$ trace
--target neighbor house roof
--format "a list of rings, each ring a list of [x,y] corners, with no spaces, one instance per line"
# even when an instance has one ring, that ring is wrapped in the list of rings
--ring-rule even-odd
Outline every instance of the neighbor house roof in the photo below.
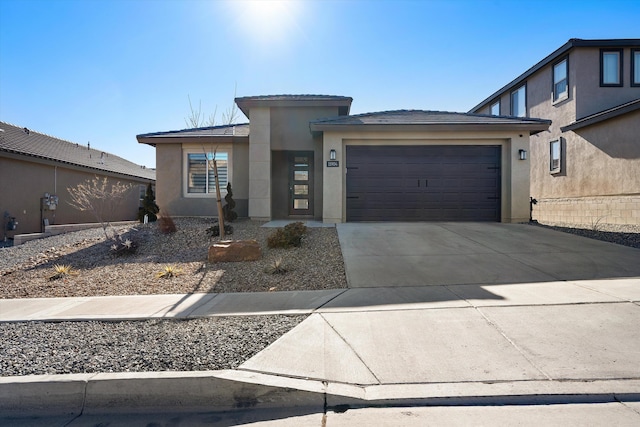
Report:
[[[91,169],[97,171],[114,173],[149,180],[155,180],[155,170],[145,168],[113,154],[60,139],[25,128],[16,126],[5,122],[0,122],[0,152],[57,162],[78,167]]]
[[[248,117],[250,108],[257,107],[317,107],[321,106],[342,107],[344,114],[348,114],[353,99],[351,97],[328,95],[266,95],[262,96],[257,96],[239,97],[234,100],[242,112]]]
[[[136,136],[138,142],[148,144],[154,146],[158,143],[167,143],[184,142],[185,139],[193,139],[197,140],[204,139],[214,139],[218,142],[232,142],[240,138],[247,138],[249,135],[249,123],[236,124],[196,128],[141,134]]]
[[[640,109],[640,99],[637,99],[618,106],[590,115],[561,128],[563,132],[571,130],[572,131],[611,119]]]
[[[542,119],[484,115],[479,114],[435,111],[413,110],[397,110],[331,118],[312,121],[310,127],[312,131],[359,130],[382,131],[397,130],[410,128],[417,131],[484,130],[490,129],[501,130],[526,130],[533,134],[548,129],[551,121]]]
[[[593,39],[589,40],[573,38],[569,40],[562,46],[534,65],[522,74],[495,92],[468,111],[472,112],[476,111],[495,99],[499,95],[521,85],[524,82],[532,75],[544,67],[555,61],[566,54],[567,52],[576,47],[595,47],[608,48],[640,46],[640,39]]]

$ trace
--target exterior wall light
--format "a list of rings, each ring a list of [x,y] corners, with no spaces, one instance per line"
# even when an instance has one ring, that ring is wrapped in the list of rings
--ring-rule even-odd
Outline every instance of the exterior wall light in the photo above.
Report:
[[[523,149],[519,149],[519,159],[522,160],[526,160],[527,158],[527,151]]]
[[[335,149],[331,149],[330,152],[330,157],[329,155],[330,160],[336,160],[336,151]]]

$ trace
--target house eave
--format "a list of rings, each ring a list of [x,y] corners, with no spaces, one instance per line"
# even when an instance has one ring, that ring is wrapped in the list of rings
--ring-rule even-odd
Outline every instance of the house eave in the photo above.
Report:
[[[562,132],[578,130],[601,122],[615,118],[640,109],[640,99],[637,99],[621,105],[580,119],[566,126],[560,128]]]
[[[531,135],[547,130],[552,122],[545,119],[538,122],[534,123],[510,123],[506,124],[500,123],[488,124],[466,123],[426,124],[351,124],[311,123],[310,128],[312,132],[360,132],[364,131],[371,132],[442,132],[507,131],[527,132]]]

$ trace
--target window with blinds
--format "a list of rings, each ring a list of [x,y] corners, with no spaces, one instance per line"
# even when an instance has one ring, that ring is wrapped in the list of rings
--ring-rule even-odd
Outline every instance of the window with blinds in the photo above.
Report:
[[[187,173],[187,194],[200,194],[213,193],[216,191],[215,184],[215,173],[213,165],[214,153],[188,153],[186,165]],[[229,170],[228,152],[216,152],[215,157],[218,173],[218,179],[221,190],[227,189]]]

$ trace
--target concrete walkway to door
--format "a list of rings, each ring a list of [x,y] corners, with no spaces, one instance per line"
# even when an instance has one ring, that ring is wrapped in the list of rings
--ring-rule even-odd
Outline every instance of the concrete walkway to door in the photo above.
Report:
[[[476,284],[481,285],[548,282],[563,280],[584,280],[631,277],[640,277],[640,250],[585,238],[526,224],[478,223],[349,223],[336,225],[344,258],[349,288],[376,287],[400,287],[434,285],[453,285]]]

